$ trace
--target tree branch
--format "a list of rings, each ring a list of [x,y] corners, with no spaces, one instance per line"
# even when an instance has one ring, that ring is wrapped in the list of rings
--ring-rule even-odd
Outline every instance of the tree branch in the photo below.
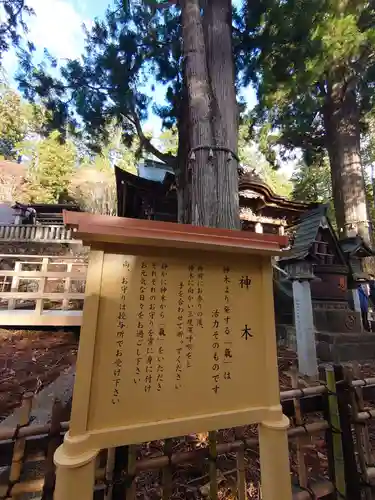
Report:
[[[129,120],[135,127],[140,140],[140,146],[146,149],[150,153],[152,154],[160,160],[170,166],[174,169],[177,165],[177,158],[171,154],[163,153],[153,146],[151,142],[145,135],[142,128],[138,115],[134,113],[130,116],[128,115],[127,117]]]

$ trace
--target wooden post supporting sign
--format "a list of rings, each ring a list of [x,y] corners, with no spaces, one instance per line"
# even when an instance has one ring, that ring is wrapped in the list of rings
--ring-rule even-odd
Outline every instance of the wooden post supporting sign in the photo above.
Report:
[[[95,458],[101,449],[250,424],[259,424],[263,500],[292,500],[287,437],[288,419],[284,416],[280,406],[274,316],[271,256],[280,253],[280,246],[287,244],[284,237],[198,227],[160,222],[129,219],[65,212],[65,224],[76,229],[75,236],[91,247],[73,401],[70,429],[55,456],[56,470],[55,500],[65,500],[70,497],[93,500]]]

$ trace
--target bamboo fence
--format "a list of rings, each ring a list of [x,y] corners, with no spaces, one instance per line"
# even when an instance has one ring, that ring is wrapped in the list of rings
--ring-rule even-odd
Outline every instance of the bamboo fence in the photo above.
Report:
[[[292,389],[281,393],[280,398],[284,413],[291,419],[291,426],[288,432],[293,462],[293,500],[301,500],[314,498],[361,499],[370,500],[374,495],[375,473],[369,428],[375,415],[375,410],[365,404],[366,393],[372,398],[375,378],[360,379],[357,366],[344,369],[340,366],[326,369],[326,382],[310,387],[302,387],[296,373],[291,371]],[[138,480],[144,474],[154,474],[157,479],[158,487],[153,489],[153,497],[145,493],[140,498],[209,498],[216,500],[223,498],[245,500],[251,498],[259,498],[259,490],[255,493],[247,472],[251,464],[258,463],[258,440],[255,429],[252,435],[246,437],[244,429],[234,429],[232,441],[221,442],[219,430],[211,432],[203,439],[200,447],[189,449],[187,438],[167,439],[159,443],[157,452],[152,451],[152,443],[122,447],[102,451],[98,459],[94,499],[117,500],[135,500],[142,485]],[[20,415],[20,422],[15,429],[0,428],[0,488],[0,499],[35,498],[35,493],[43,500],[52,500],[55,481],[54,452],[62,442],[64,434],[69,429],[69,423],[60,421],[63,411],[60,401],[54,401],[50,425],[32,425],[30,418],[33,394],[25,394]],[[314,439],[323,437],[327,467],[322,476],[310,477],[309,457],[314,447]],[[178,472],[179,468],[194,466],[202,471],[203,476],[191,479],[182,485]],[[222,458],[230,456],[235,467],[229,470],[222,467]],[[39,464],[37,477],[29,478],[27,473]],[[232,492],[223,497],[222,488],[229,485]],[[204,484],[198,488],[191,487],[203,480]]]

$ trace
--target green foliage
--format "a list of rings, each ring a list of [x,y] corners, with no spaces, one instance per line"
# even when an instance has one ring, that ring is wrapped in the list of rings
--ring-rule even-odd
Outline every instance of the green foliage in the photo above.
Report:
[[[375,72],[374,60],[375,36],[374,22],[375,18],[375,1],[314,0],[307,2],[292,0],[281,1],[277,0],[249,0],[244,10],[243,39],[243,57],[246,82],[252,81],[256,85],[259,102],[253,113],[253,122],[265,127],[267,133],[271,126],[279,132],[272,136],[272,143],[277,142],[286,149],[301,147],[305,154],[307,164],[313,164],[324,156],[327,145],[326,126],[323,115],[328,95],[346,93],[348,88],[357,89],[360,113],[364,113],[372,106],[374,99],[373,84]]]
[[[0,65],[4,54],[4,53],[8,51],[11,46],[19,47],[22,39],[20,32],[27,33],[27,23],[25,22],[25,18],[33,14],[33,10],[27,6],[25,0],[0,0],[1,19],[0,22]],[[34,48],[30,42],[28,45],[29,50],[33,50]]]
[[[144,4],[143,0],[135,0],[129,5],[125,2],[118,0],[112,10],[108,10],[104,20],[96,20],[92,28],[86,32],[86,51],[82,60],[69,61],[62,70],[60,78],[54,78],[49,74],[46,62],[35,68],[30,54],[24,52],[20,73],[18,77],[21,88],[28,100],[40,99],[50,112],[51,128],[56,128],[64,135],[67,130],[67,124],[76,131],[80,128],[76,119],[78,115],[83,126],[80,131],[81,136],[93,151],[98,151],[98,145],[109,141],[108,126],[114,123],[121,127],[123,142],[129,146],[136,135],[140,137],[142,148],[149,144],[140,125],[147,116],[153,90],[147,92],[143,90],[148,83],[151,74],[160,83],[169,85],[166,89],[167,106],[155,108],[167,126],[174,124],[178,113],[178,102],[181,85],[181,52],[179,14],[175,7],[155,12],[153,6]]]
[[[332,196],[331,173],[328,158],[324,157],[322,162],[308,166],[304,161],[300,161],[291,178],[293,188],[291,196],[293,200],[308,202],[317,202],[329,205],[328,215],[333,226],[336,228],[336,219]]]
[[[0,90],[0,155],[5,159],[12,160],[16,160],[19,154],[19,148],[21,141],[23,141],[26,135],[28,127],[27,119],[25,115],[24,110],[20,96],[12,90],[4,86]]]
[[[167,128],[163,130],[158,139],[158,141],[160,144],[160,148],[164,153],[168,153],[172,155],[177,156],[178,150],[178,132],[175,126],[171,128]]]
[[[33,105],[24,101],[18,93],[6,85],[0,86],[0,156],[5,159],[10,160],[17,160],[19,156],[29,153],[31,145],[30,140],[33,140],[33,136],[40,135],[43,131],[46,120],[46,114],[44,109],[40,106]]]
[[[362,136],[361,152],[362,162],[365,169],[368,168],[375,167],[375,116],[373,111],[366,116],[366,133]]]
[[[239,131],[238,152],[241,164],[246,167],[254,168],[274,192],[280,196],[288,198],[291,195],[292,185],[288,178],[279,171],[272,167],[260,150],[259,146],[248,138],[248,128],[246,124],[240,126]]]
[[[309,166],[302,161],[298,164],[291,178],[293,185],[292,198],[299,201],[327,203],[331,202],[332,198],[331,177],[328,159],[324,159],[326,160],[320,164]]]
[[[18,76],[19,86],[29,100],[40,99],[51,113],[51,126],[66,134],[67,124],[77,132],[78,128],[81,136],[94,151],[98,151],[98,145],[109,140],[108,124],[114,122],[121,127],[124,143],[129,145],[135,137],[139,136],[139,147],[161,160],[176,163],[170,154],[165,157],[154,147],[142,131],[141,124],[147,117],[150,107],[160,116],[166,129],[178,126],[182,115],[183,95],[183,66],[180,9],[171,2],[161,2],[167,8],[158,8],[156,1],[136,0],[129,1],[117,0],[112,8],[108,9],[105,19],[96,21],[91,29],[86,32],[86,49],[82,60],[69,61],[62,70],[59,78],[52,77],[46,64],[35,67],[31,55],[24,52],[21,70]],[[166,105],[159,105],[155,99],[155,90],[150,80],[164,85]],[[234,54],[239,55],[237,31],[235,31]]]
[[[63,143],[59,132],[55,131],[47,138],[39,142],[36,146],[30,167],[30,174],[28,182],[28,190],[30,194],[30,200],[33,202],[50,203],[58,203],[61,195],[66,191],[76,165],[76,151],[73,143],[69,141]]]

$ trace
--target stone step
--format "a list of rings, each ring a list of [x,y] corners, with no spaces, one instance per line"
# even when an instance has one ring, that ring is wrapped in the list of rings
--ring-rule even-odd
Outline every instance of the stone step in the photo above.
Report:
[[[356,360],[360,362],[366,361],[370,359],[375,359],[375,333],[361,332],[357,333],[316,331],[317,355],[320,362],[333,362],[338,363]],[[293,325],[277,325],[276,329],[278,345],[287,347],[295,351],[297,350],[296,339],[296,331]]]
[[[375,359],[375,333],[344,333],[316,332],[317,346],[317,354],[320,360],[324,362],[345,362],[355,360],[361,362],[371,359]]]
[[[350,332],[352,333],[344,332],[334,332],[316,331],[316,340],[333,344],[337,344],[360,343],[358,344],[375,343],[375,333],[365,332]]]

